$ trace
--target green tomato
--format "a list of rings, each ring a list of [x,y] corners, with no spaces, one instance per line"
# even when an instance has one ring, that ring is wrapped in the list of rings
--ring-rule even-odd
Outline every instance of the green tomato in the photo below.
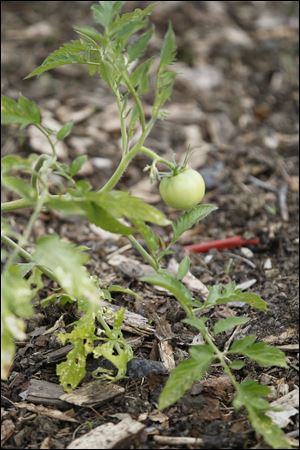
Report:
[[[196,170],[190,169],[185,169],[185,170],[174,176],[163,178],[159,187],[160,195],[166,204],[176,209],[190,209],[200,203],[204,196],[205,192],[205,184],[202,176]]]

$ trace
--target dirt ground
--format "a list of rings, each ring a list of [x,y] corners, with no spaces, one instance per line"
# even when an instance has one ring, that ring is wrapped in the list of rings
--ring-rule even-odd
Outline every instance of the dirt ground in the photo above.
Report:
[[[285,350],[290,364],[289,369],[262,369],[250,362],[238,373],[239,380],[251,377],[273,387],[274,399],[297,388],[298,282],[298,199],[299,195],[298,152],[298,1],[263,2],[251,1],[161,1],[153,16],[157,31],[151,47],[153,53],[158,52],[169,18],[173,23],[178,43],[178,60],[174,67],[179,73],[172,101],[167,105],[168,119],[157,123],[146,144],[166,157],[174,154],[179,161],[188,146],[195,147],[192,165],[204,175],[207,186],[206,202],[218,204],[219,209],[185,235],[176,247],[175,258],[178,262],[184,253],[184,245],[238,235],[261,238],[258,246],[204,254],[191,254],[191,273],[207,286],[232,280],[260,294],[270,305],[267,313],[250,312],[252,319],[241,332],[252,334]],[[167,377],[161,372],[140,377],[135,371],[119,384],[124,388],[123,393],[109,402],[91,407],[75,406],[67,412],[73,422],[16,406],[34,379],[58,383],[53,360],[47,360],[46,353],[60,348],[52,334],[43,335],[63,315],[62,327],[75,319],[73,309],[52,306],[44,310],[37,308],[35,316],[28,323],[28,341],[19,343],[14,364],[8,381],[2,383],[3,448],[65,448],[73,440],[99,425],[109,422],[117,423],[128,414],[145,425],[141,438],[129,442],[129,448],[174,448],[167,444],[160,444],[156,436],[172,436],[202,438],[202,448],[265,448],[252,430],[243,412],[235,412],[231,406],[232,394],[230,386],[217,365],[176,404],[162,413],[157,412],[158,396]],[[89,78],[80,66],[65,67],[28,81],[22,79],[60,44],[74,37],[72,25],[92,25],[89,8],[92,1],[10,2],[2,2],[2,93],[14,97],[20,93],[38,102],[47,120],[60,123],[70,120],[75,122],[74,132],[60,148],[60,159],[67,162],[81,154],[88,154],[89,158],[80,175],[98,188],[114,170],[119,160],[119,126],[112,96],[96,78]],[[44,211],[34,228],[33,237],[55,232],[72,241],[90,248],[90,271],[100,277],[104,285],[121,284],[141,294],[141,301],[120,294],[114,302],[149,319],[156,330],[168,330],[167,337],[177,363],[186,357],[188,348],[194,337],[190,329],[181,323],[182,312],[172,297],[134,279],[134,262],[140,264],[140,258],[124,238],[103,233],[79,219],[75,221]],[[150,184],[143,170],[148,160],[138,156],[125,174],[119,186],[137,195],[175,217],[160,201],[157,186]],[[23,155],[42,150],[33,130],[25,130],[21,136],[6,126],[2,135],[2,155],[16,152]],[[135,339],[135,357],[159,362],[159,340],[156,333],[147,335],[128,333],[128,338]],[[245,311],[245,307],[225,306],[215,312],[214,318],[235,315]],[[20,211],[10,217],[20,229],[27,223],[29,211]],[[299,429],[298,416],[294,415],[285,430],[295,440]],[[144,6],[149,2],[127,1],[127,9]],[[222,347],[230,338],[230,333],[217,342]],[[125,270],[118,255],[128,258]],[[9,200],[11,195],[4,190],[2,199]]]

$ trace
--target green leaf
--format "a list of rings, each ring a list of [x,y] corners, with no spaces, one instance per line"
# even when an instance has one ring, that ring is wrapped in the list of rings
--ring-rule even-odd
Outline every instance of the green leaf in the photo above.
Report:
[[[291,448],[287,439],[281,429],[276,425],[272,421],[265,413],[271,409],[269,403],[261,397],[268,396],[271,392],[269,387],[261,385],[253,380],[247,380],[238,385],[237,394],[234,400],[234,406],[238,409],[243,406],[245,407],[248,413],[248,417],[251,424],[255,431],[260,434],[271,447],[277,449],[286,449]]]
[[[82,306],[85,307],[84,301],[88,301],[91,308],[97,308],[99,304],[99,292],[94,283],[90,278],[86,269],[83,265],[87,262],[88,256],[73,244],[61,240],[55,235],[44,236],[37,241],[36,249],[33,255],[33,259],[38,265],[43,266],[52,271],[62,288],[70,295],[78,299],[83,301]]]
[[[245,366],[245,362],[238,360],[234,360],[236,361],[232,361],[229,365],[232,370],[238,370],[242,369]]]
[[[15,265],[5,270],[1,276],[1,379],[7,379],[15,352],[14,339],[23,340],[26,338],[25,331],[25,323],[23,319],[32,316],[32,308],[31,301],[35,294],[35,291],[31,290],[30,282],[22,278],[22,269]]]
[[[74,64],[76,63],[81,64],[86,64],[89,60],[86,52],[89,48],[87,44],[79,40],[74,40],[64,44],[58,49],[51,53],[43,62],[40,66],[32,71],[25,79],[28,79],[34,76],[39,75],[45,72],[53,69],[63,65]]]
[[[151,64],[153,60],[151,57],[144,62],[138,66],[137,67],[133,72],[130,77],[131,82],[133,86],[138,88],[138,93],[143,94],[147,93],[149,89],[149,71]]]
[[[87,155],[80,155],[73,160],[70,166],[70,174],[72,177],[77,174],[83,165],[87,160]]]
[[[22,170],[22,171],[32,173],[32,170],[36,160],[37,160],[38,156],[34,154],[35,155],[31,155],[27,158],[23,158],[17,155],[7,155],[1,158],[1,173],[5,174],[10,172]]]
[[[144,53],[152,36],[153,32],[153,29],[150,29],[150,30],[141,35],[135,42],[128,47],[128,55],[129,63],[141,57]]]
[[[107,29],[111,24],[115,18],[119,13],[125,1],[98,1],[99,4],[95,4],[91,7],[93,15],[95,22],[101,25]]]
[[[203,219],[209,214],[217,209],[216,205],[205,204],[201,204],[192,209],[185,212],[176,222],[172,224],[173,230],[173,236],[172,243],[175,243],[178,239],[183,233],[191,228],[198,222]]]
[[[169,23],[168,30],[165,36],[160,56],[160,60],[159,71],[161,71],[166,67],[174,62],[176,55],[176,40],[174,32],[171,23]]]
[[[204,306],[214,305],[225,304],[229,302],[243,302],[254,308],[264,311],[267,310],[268,305],[259,295],[252,293],[246,293],[236,288],[235,283],[230,283],[225,286],[220,285],[216,285],[210,288],[208,298]]]
[[[81,202],[80,205],[85,212],[87,218],[89,222],[105,230],[115,233],[125,235],[130,235],[134,232],[134,228],[126,226],[119,221],[105,209],[93,202]]]
[[[281,367],[288,367],[286,362],[285,355],[281,350],[266,344],[264,342],[255,343],[247,346],[241,350],[235,348],[237,347],[232,346],[229,353],[240,353],[255,361],[260,365],[264,367],[276,366]]]
[[[158,250],[159,246],[157,237],[151,228],[142,221],[140,220],[132,220],[139,233],[142,235],[151,254],[153,254]]]
[[[231,317],[226,319],[222,319],[217,322],[214,326],[213,330],[215,335],[219,334],[225,331],[231,330],[231,329],[236,327],[237,326],[245,324],[251,319],[249,318],[244,316],[242,317]]]
[[[192,357],[189,359],[182,362],[172,371],[168,380],[159,398],[159,409],[165,409],[180,399],[191,387],[195,381],[201,379],[207,371],[211,363],[214,358],[214,354],[208,346],[203,345],[201,346],[194,346],[198,348],[191,349]]]
[[[62,344],[69,342],[73,345],[73,349],[68,353],[66,361],[59,364],[56,369],[56,372],[59,377],[61,383],[66,391],[68,392],[76,387],[84,377],[86,372],[86,356],[93,351],[93,342],[98,338],[95,334],[95,316],[91,313],[87,313],[77,321],[73,329],[70,333],[59,333],[58,338]]]
[[[250,346],[255,342],[256,338],[256,336],[254,335],[249,335],[239,340],[234,341],[230,348],[230,353],[242,353]]]
[[[165,226],[170,224],[170,222],[160,210],[146,203],[142,199],[132,196],[126,192],[118,191],[105,192],[91,192],[86,195],[87,199],[92,201],[110,212],[115,217],[125,217],[131,220],[142,220],[142,221],[154,223],[161,226]]]
[[[1,124],[5,125],[8,124],[19,124],[23,128],[31,124],[40,124],[41,120],[41,116],[39,107],[37,106],[35,102],[31,101],[25,97],[21,96],[19,97],[18,102],[6,96],[1,96]]]
[[[189,325],[190,325],[200,331],[200,333],[206,333],[207,331],[206,325],[205,324],[208,319],[207,317],[198,318],[194,317],[192,317],[190,318],[184,319],[183,322]]]
[[[178,301],[189,317],[191,315],[193,300],[193,298],[189,290],[179,281],[170,275],[166,273],[156,273],[156,274],[145,276],[140,279],[141,281],[162,287],[169,291]]]
[[[142,298],[141,295],[135,292],[131,289],[129,288],[125,288],[121,286],[117,285],[110,285],[107,289],[108,292],[110,293],[114,293],[114,292],[118,293],[122,293],[133,296],[134,297],[137,299],[141,299]]]
[[[63,141],[71,132],[73,128],[74,124],[71,120],[70,122],[68,122],[57,132],[56,136],[58,140]]]
[[[190,258],[186,255],[182,260],[179,265],[176,278],[180,281],[186,276],[189,270],[190,266]]]
[[[5,175],[1,177],[1,181],[3,185],[4,186],[9,190],[16,193],[17,194],[22,197],[29,199],[33,199],[35,196],[35,191],[32,186],[29,182],[19,177]]]

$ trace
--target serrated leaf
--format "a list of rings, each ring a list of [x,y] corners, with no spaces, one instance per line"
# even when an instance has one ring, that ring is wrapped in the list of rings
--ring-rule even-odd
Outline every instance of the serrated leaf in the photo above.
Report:
[[[158,249],[159,248],[158,239],[157,237],[151,228],[142,221],[140,220],[133,221],[133,222],[138,231],[142,235],[151,254],[155,253]]]
[[[30,183],[24,179],[14,176],[5,175],[1,177],[1,183],[9,190],[16,193],[17,194],[22,197],[29,199],[34,199],[35,195],[35,191]]]
[[[165,226],[170,224],[170,222],[160,210],[146,203],[140,198],[132,196],[128,193],[120,191],[112,191],[107,193],[99,192],[92,192],[87,194],[86,198],[92,201],[110,212],[115,217],[125,217],[134,220],[141,220],[147,222],[154,223],[161,226]]]
[[[218,208],[214,205],[207,204],[203,204],[197,206],[194,208],[185,212],[177,221],[172,223],[173,231],[173,236],[172,243],[175,243],[178,239],[183,233],[191,228],[198,222],[203,219],[212,212]]]
[[[70,333],[60,333],[58,336],[59,341],[63,344],[68,342],[73,344],[73,349],[67,354],[67,360],[59,364],[56,369],[56,372],[65,391],[69,392],[76,387],[84,377],[86,372],[86,357],[93,349],[93,342],[98,338],[95,334],[95,314],[87,313],[77,321],[73,329]]]
[[[241,339],[234,341],[230,348],[230,353],[241,353],[254,343],[256,339],[256,336],[254,335],[248,335]]]
[[[150,30],[141,35],[135,42],[128,47],[128,57],[129,63],[135,60],[140,58],[144,53],[146,50],[153,33],[153,29],[150,29]]]
[[[229,318],[219,320],[214,326],[213,329],[215,335],[219,334],[226,331],[230,330],[235,327],[241,325],[245,324],[251,319],[247,317],[231,317]]]
[[[179,264],[176,278],[180,281],[186,276],[189,270],[190,266],[190,258],[186,255]]]
[[[1,378],[6,379],[9,373],[9,370],[12,363],[15,352],[15,348],[14,339],[22,340],[26,338],[25,331],[25,323],[23,319],[31,316],[33,311],[31,301],[35,294],[35,291],[31,290],[30,282],[22,277],[22,271],[20,267],[14,265],[5,270],[1,276]]]
[[[238,370],[242,369],[245,365],[245,362],[237,360],[235,361],[233,361],[229,363],[230,368],[233,370]]]
[[[271,419],[265,413],[271,409],[269,403],[265,400],[263,398],[271,393],[271,389],[268,387],[260,384],[253,380],[247,380],[238,385],[237,394],[234,400],[234,404],[235,408],[245,407],[248,413],[248,417],[251,424],[255,431],[260,434],[271,447],[277,449],[286,448],[291,448],[284,434],[279,427],[273,423]]]
[[[85,211],[87,219],[89,220],[89,222],[107,231],[114,233],[125,235],[130,235],[134,232],[134,228],[125,225],[119,221],[105,209],[98,205],[94,202],[84,202],[84,201],[80,203],[81,208]]]
[[[31,155],[27,158],[23,158],[17,155],[7,155],[1,158],[1,173],[5,174],[16,171],[22,170],[25,172],[27,172],[31,173],[36,160],[37,160],[38,156],[36,155]]]
[[[208,346],[202,345],[204,346],[197,346],[198,348],[191,351],[193,353],[193,357],[180,363],[171,373],[167,382],[159,398],[159,409],[165,409],[180,399],[191,387],[195,381],[201,379],[208,369],[214,357],[214,355]]]
[[[71,120],[70,122],[68,122],[58,131],[56,135],[57,139],[61,141],[65,139],[71,132],[73,128],[74,124]]]
[[[162,287],[169,291],[178,301],[189,317],[191,315],[193,300],[193,298],[189,290],[179,281],[170,275],[166,273],[156,273],[156,274],[145,276],[141,278],[141,281]]]
[[[171,23],[169,23],[168,29],[164,39],[160,57],[159,71],[161,71],[166,67],[174,62],[176,55],[176,40],[174,32]]]
[[[40,66],[33,70],[30,74],[25,77],[26,80],[34,76],[39,75],[45,72],[53,69],[60,66],[65,65],[78,63],[79,64],[86,64],[88,61],[86,51],[89,47],[86,43],[79,40],[74,40],[64,44],[58,49],[51,53],[43,62]]]
[[[254,343],[245,347],[241,350],[236,348],[236,346],[232,346],[229,353],[240,353],[255,361],[260,365],[264,367],[276,366],[281,367],[288,367],[286,362],[285,355],[281,350],[266,344],[263,341],[258,343]]]
[[[75,158],[72,162],[70,166],[70,174],[72,177],[78,173],[82,167],[83,165],[87,160],[87,155],[79,155],[79,156]]]
[[[8,124],[18,124],[23,128],[31,124],[40,124],[41,118],[40,110],[36,103],[22,96],[19,97],[18,101],[13,100],[13,99],[6,96],[1,96],[1,124],[5,125]]]
[[[224,286],[220,285],[216,285],[209,288],[209,293],[208,298],[205,305],[214,305],[225,304],[231,302],[242,302],[246,303],[254,308],[264,311],[267,310],[268,305],[259,295],[252,293],[247,293],[243,292],[239,289],[237,289],[235,283],[232,282]]]
[[[207,332],[206,326],[205,324],[208,319],[207,317],[195,318],[197,317],[192,317],[190,318],[184,319],[183,322],[190,325],[200,331],[200,333]]]
[[[130,79],[133,86],[137,87],[138,91],[141,95],[147,93],[149,89],[149,70],[153,59],[151,58],[141,64],[135,69],[131,75]]]
[[[91,8],[93,13],[93,15],[95,22],[101,25],[107,29],[110,25],[114,19],[119,13],[125,1],[99,1],[98,4],[93,4]]]
[[[99,300],[99,294],[95,284],[90,278],[84,264],[88,261],[88,256],[81,250],[73,244],[67,242],[59,239],[55,234],[50,236],[44,236],[37,241],[36,248],[32,256],[37,265],[43,266],[52,271],[62,288],[70,295],[82,301],[82,306],[85,307],[85,302],[93,308],[97,308]]]

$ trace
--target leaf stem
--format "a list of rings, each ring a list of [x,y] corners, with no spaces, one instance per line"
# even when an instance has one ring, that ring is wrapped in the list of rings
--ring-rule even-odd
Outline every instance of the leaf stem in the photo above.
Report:
[[[133,246],[141,255],[151,266],[156,272],[159,268],[157,261],[142,247],[142,246],[132,235],[128,235],[130,236],[127,236],[129,241],[130,241]]]
[[[144,146],[142,146],[140,150],[140,152],[144,154],[150,158],[158,163],[162,164],[168,167],[172,170],[175,170],[176,166],[175,164],[171,162],[166,159],[161,157],[155,153],[155,152],[148,148]]]
[[[25,261],[29,262],[33,262],[33,259],[31,254],[25,250],[18,244],[16,243],[6,235],[1,235],[1,241],[7,245],[9,247],[17,252]],[[52,271],[49,270],[43,266],[37,265],[38,269],[43,273],[49,278],[58,283],[58,282],[55,276]]]

